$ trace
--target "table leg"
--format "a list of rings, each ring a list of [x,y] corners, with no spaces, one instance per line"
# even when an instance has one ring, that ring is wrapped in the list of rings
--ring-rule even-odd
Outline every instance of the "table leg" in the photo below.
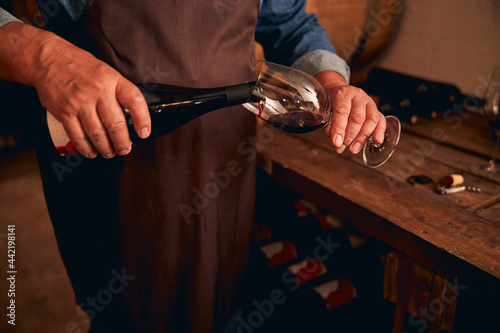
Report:
[[[402,332],[405,326],[412,326],[416,328],[420,331],[425,331],[429,333],[435,333],[452,330],[453,326],[457,295],[457,291],[453,283],[448,281],[431,271],[396,252],[390,252],[387,257],[385,266],[384,289],[384,298],[396,304],[393,328],[393,332],[398,333]]]

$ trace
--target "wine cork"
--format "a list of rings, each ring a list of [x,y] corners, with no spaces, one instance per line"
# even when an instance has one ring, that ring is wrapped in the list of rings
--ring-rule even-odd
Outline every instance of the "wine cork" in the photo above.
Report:
[[[443,185],[448,187],[453,186],[459,185],[463,183],[464,182],[464,178],[463,175],[459,174],[451,174],[443,178],[442,183]]]

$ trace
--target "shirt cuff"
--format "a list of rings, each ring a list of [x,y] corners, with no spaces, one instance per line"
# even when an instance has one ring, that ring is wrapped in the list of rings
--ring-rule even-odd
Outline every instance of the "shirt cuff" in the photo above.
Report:
[[[346,62],[340,57],[336,54],[332,52],[324,50],[315,50],[304,55],[295,61],[292,65],[292,67],[303,71],[313,76],[322,71],[327,70],[331,70],[336,72],[343,76],[347,83],[349,83],[350,77],[350,68]]]
[[[8,23],[13,22],[23,22],[21,21],[12,15],[7,11],[2,8],[0,8],[0,27],[1,27]]]

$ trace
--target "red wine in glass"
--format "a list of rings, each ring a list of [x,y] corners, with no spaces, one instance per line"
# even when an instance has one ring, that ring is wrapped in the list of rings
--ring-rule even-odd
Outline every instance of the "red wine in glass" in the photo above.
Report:
[[[324,125],[323,117],[317,114],[306,111],[291,111],[291,112],[273,115],[266,119],[265,118],[266,122],[278,129],[284,131],[297,134],[311,132]],[[263,118],[262,114],[265,109],[266,104],[266,100],[261,100],[257,103],[259,112],[257,116]]]
[[[324,125],[323,120],[321,116],[317,114],[305,111],[295,111],[287,113],[272,116],[266,121],[273,126],[280,130],[292,133],[296,133],[299,134],[311,132]]]

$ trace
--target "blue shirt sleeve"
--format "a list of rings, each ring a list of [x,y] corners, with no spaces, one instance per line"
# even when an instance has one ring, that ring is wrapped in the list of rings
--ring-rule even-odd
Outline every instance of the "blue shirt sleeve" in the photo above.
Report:
[[[76,22],[83,12],[88,1],[89,0],[58,0],[59,4],[55,4],[57,6],[62,5],[72,20]],[[7,11],[0,7],[0,27],[8,23],[16,21],[23,22],[16,18]],[[47,9],[42,6],[38,9],[44,14],[50,14],[44,11]],[[55,10],[49,7],[50,11]],[[54,4],[48,4],[51,6],[54,6]],[[60,7],[56,7],[57,9]]]
[[[87,4],[88,0],[58,0],[58,1],[65,9],[73,21],[76,22],[82,14]]]
[[[334,48],[331,44],[326,32],[317,21],[317,16],[314,14],[307,14],[305,10],[306,0],[263,0],[257,23],[256,34],[256,40],[264,47],[266,59],[273,62],[279,62],[284,65],[291,66],[295,60],[308,53],[314,50],[320,49],[335,52]]]
[[[349,66],[335,53],[335,49],[331,43],[327,33],[319,23],[316,15],[312,13],[308,14],[305,10],[306,0],[262,0],[256,29],[256,39],[263,47],[266,60],[301,69],[313,75],[322,70],[333,70],[339,72],[348,81],[350,75]]]
[[[4,9],[0,7],[0,27],[1,27],[6,24],[12,22],[23,22],[16,18],[7,11]]]

